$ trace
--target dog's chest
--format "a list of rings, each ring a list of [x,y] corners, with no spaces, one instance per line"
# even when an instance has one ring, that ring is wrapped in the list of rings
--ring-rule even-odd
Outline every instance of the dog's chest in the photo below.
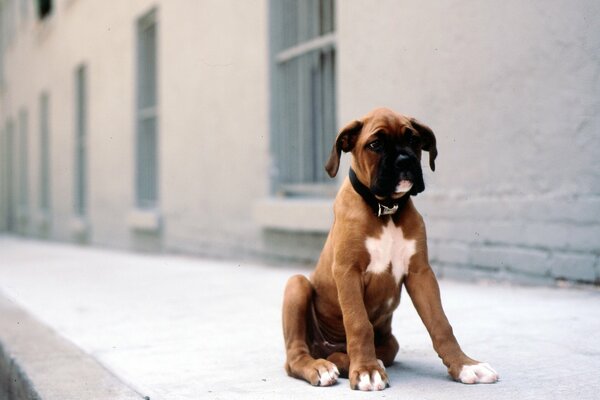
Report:
[[[406,239],[400,227],[395,226],[391,219],[384,227],[381,233],[378,237],[368,237],[365,244],[370,257],[370,261],[366,271],[376,274],[381,274],[391,270],[396,282],[400,282],[401,278],[408,272],[408,268],[409,260],[416,251],[416,241],[412,239]]]

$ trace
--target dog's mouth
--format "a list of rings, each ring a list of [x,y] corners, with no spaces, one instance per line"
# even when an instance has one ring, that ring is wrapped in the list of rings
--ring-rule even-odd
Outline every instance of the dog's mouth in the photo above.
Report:
[[[413,185],[413,184],[412,180],[408,179],[400,179],[397,185],[396,185],[394,193],[397,194],[404,194],[408,192],[412,189]]]
[[[388,183],[388,190],[376,190],[376,188],[372,188],[372,191],[379,200],[392,199],[398,199],[410,193],[414,188],[414,180],[412,174],[407,172],[403,172],[392,182],[396,182],[395,185],[391,182]]]
[[[398,198],[410,192],[414,185],[414,174],[410,171],[402,171],[397,178],[397,183],[392,194],[392,198]]]
[[[372,193],[380,200],[397,200],[402,197],[410,195],[415,195],[424,189],[421,172],[415,158],[415,165],[410,165],[403,169],[380,168],[379,173],[375,178],[370,188]]]

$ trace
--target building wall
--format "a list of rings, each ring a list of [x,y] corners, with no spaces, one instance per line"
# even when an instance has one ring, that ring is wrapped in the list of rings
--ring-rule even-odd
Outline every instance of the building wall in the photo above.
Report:
[[[15,8],[16,33],[4,54],[4,85],[0,90],[0,133],[24,106],[29,114],[30,211],[21,234],[128,249],[178,251],[229,257],[271,257],[316,260],[331,219],[331,199],[292,199],[270,197],[269,102],[269,0],[131,1],[100,2],[85,0],[56,0],[53,16],[40,23],[33,14],[23,19]],[[439,154],[436,173],[426,172],[427,190],[413,200],[427,221],[432,262],[439,274],[470,279],[485,277],[546,281],[561,278],[591,282],[600,278],[600,162],[596,150],[600,145],[600,6],[595,0],[418,2],[343,0],[337,2],[336,32],[338,127],[380,105],[420,118],[437,132]],[[154,213],[135,213],[134,177],[136,20],[155,7],[157,11],[158,33],[159,209]],[[89,234],[76,235],[81,223],[73,218],[74,116],[75,67],[87,64],[89,84]],[[39,97],[43,90],[50,94],[51,179],[52,195],[49,224],[38,213]],[[0,197],[0,229],[6,229],[6,192]]]
[[[257,246],[259,231],[242,199],[251,199],[268,193],[267,155],[268,151],[267,98],[268,91],[266,1],[131,1],[106,3],[80,0],[55,1],[52,16],[41,22],[32,12],[15,33],[15,38],[5,51],[6,85],[2,92],[2,121],[15,117],[23,106],[29,111],[30,129],[29,183],[32,202],[28,222],[21,230],[22,234],[36,236],[41,234],[37,208],[39,170],[39,95],[44,90],[50,94],[51,177],[52,194],[49,237],[59,240],[72,240],[119,248],[181,250],[222,254],[227,251],[249,251]],[[157,9],[158,43],[159,208],[154,215],[135,216],[135,191],[134,180],[136,20],[153,9]],[[75,116],[75,70],[82,62],[88,67],[88,168],[89,216],[85,222],[74,219],[73,205]],[[144,219],[158,220],[158,232],[148,231]],[[81,221],[89,230],[81,238]]]
[[[165,17],[175,29],[164,31],[163,75],[167,77],[161,84],[163,109],[170,110],[163,120],[165,158],[161,178],[164,196],[166,244],[168,248],[233,256],[239,253],[255,252],[259,245],[260,229],[254,222],[250,211],[253,200],[266,195],[269,187],[268,164],[268,72],[267,1],[224,1],[215,0],[206,2],[181,1],[165,10]],[[191,11],[198,18],[183,18]]]
[[[416,117],[432,127],[437,136],[439,153],[435,173],[427,173],[428,189],[414,201],[426,218],[433,261],[442,273],[464,276],[503,276],[508,274],[541,279],[566,278],[591,282],[600,276],[600,161],[596,150],[600,147],[600,4],[596,1],[505,1],[401,2],[391,0],[372,3],[353,1],[339,3],[339,115],[344,122],[376,106],[383,105]]]

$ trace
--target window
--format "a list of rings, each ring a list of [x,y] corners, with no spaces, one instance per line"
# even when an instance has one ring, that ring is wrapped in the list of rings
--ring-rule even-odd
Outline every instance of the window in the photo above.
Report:
[[[44,213],[48,212],[50,207],[50,151],[49,128],[49,95],[43,92],[40,98],[40,161],[39,165],[40,169],[39,173],[40,178],[39,199],[39,209]]]
[[[86,215],[87,209],[87,116],[88,112],[87,107],[87,74],[85,65],[80,65],[75,72],[75,132],[75,160],[74,205],[74,211],[76,215],[82,217]]]
[[[157,101],[157,33],[156,12],[152,11],[137,21],[136,103],[136,163],[135,167],[136,207],[143,209],[152,209],[157,207],[158,197],[158,162]]]
[[[271,146],[274,164],[274,187],[278,192],[286,194],[306,194],[332,184],[324,169],[324,165],[329,154],[336,134],[335,73],[335,7],[334,0],[308,0],[304,1],[288,0],[272,0],[270,5],[271,9],[271,45],[273,61],[271,108],[272,139]]]
[[[26,216],[28,211],[29,201],[29,179],[28,156],[28,117],[26,109],[21,109],[19,113],[19,159],[18,174],[19,190],[18,194],[19,214],[21,216]]]
[[[52,0],[37,0],[37,6],[38,16],[41,20],[42,19],[50,15],[51,12],[53,7]]]
[[[4,165],[5,169],[5,177],[6,199],[7,203],[6,208],[6,217],[7,215],[6,226],[7,230],[14,232],[16,229],[16,221],[15,219],[16,213],[15,172],[15,154],[17,154],[15,147],[14,128],[14,123],[12,119],[9,119],[6,125],[5,132],[5,138],[4,155],[6,160]]]

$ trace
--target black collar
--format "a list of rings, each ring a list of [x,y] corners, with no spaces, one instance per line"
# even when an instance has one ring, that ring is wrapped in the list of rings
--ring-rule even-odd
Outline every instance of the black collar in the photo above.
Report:
[[[349,178],[353,188],[364,200],[370,207],[378,217],[394,214],[405,206],[410,196],[408,193],[398,199],[388,203],[382,204],[373,194],[367,186],[360,182],[354,170],[351,167],[349,173]]]

